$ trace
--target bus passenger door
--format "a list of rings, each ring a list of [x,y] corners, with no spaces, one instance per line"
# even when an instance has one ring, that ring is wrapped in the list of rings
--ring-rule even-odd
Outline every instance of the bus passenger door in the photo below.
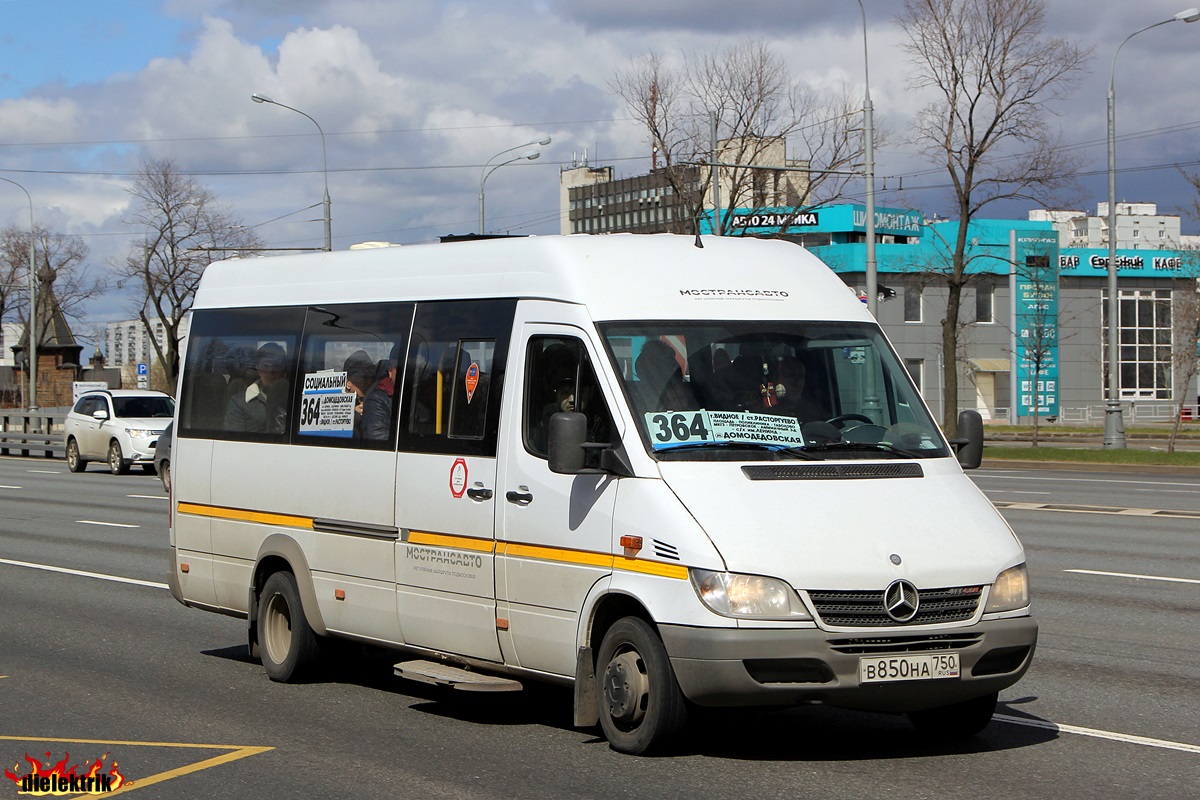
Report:
[[[586,415],[590,441],[611,441],[614,423],[594,366],[598,356],[590,351],[581,329],[559,325],[527,324],[510,364],[509,388],[515,401],[506,404],[500,451],[501,455],[497,498],[500,529],[497,546],[497,615],[507,621],[506,659],[526,668],[559,675],[574,675],[580,610],[592,586],[612,573],[612,521],[618,480],[609,474],[562,475],[550,472],[547,459],[547,437],[549,417],[557,411],[574,410]]]
[[[397,390],[400,406],[396,485],[396,522],[401,534],[396,550],[397,604],[405,642],[415,647],[500,662],[495,602],[495,557],[496,449],[504,373],[515,300],[488,300],[426,303],[418,304],[403,380]]]

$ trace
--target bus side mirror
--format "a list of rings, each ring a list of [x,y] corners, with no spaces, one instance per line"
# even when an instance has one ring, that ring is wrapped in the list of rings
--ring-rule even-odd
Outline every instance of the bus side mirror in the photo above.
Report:
[[[560,474],[579,474],[585,467],[585,444],[587,437],[587,421],[584,414],[576,412],[559,412],[552,415],[549,422],[549,468],[552,472]]]
[[[978,411],[970,409],[960,412],[957,425],[959,438],[953,442],[958,446],[957,457],[960,464],[964,469],[976,469],[981,465],[983,449],[983,425],[982,418]]]

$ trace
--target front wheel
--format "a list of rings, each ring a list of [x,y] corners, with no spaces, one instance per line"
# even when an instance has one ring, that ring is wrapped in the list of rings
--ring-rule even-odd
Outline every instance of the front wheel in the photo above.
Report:
[[[110,471],[113,475],[119,475],[126,474],[129,469],[129,465],[124,459],[122,450],[119,442],[114,439],[110,443],[107,456],[107,459]]]
[[[271,680],[281,682],[293,682],[301,679],[318,654],[317,638],[305,618],[294,576],[289,572],[275,572],[268,578],[258,599],[257,634],[262,663]]]
[[[66,458],[68,467],[71,472],[76,473],[82,472],[86,469],[87,461],[81,457],[77,441],[73,437],[67,442],[66,453]]]
[[[947,742],[970,738],[983,730],[989,723],[994,713],[999,693],[994,692],[983,696],[941,707],[907,713],[910,721],[919,732],[936,741]]]
[[[605,635],[599,649],[596,672],[598,709],[602,729],[613,750],[636,755],[645,753],[660,745],[686,723],[687,709],[662,641],[649,623],[638,617],[626,617],[616,622]]]

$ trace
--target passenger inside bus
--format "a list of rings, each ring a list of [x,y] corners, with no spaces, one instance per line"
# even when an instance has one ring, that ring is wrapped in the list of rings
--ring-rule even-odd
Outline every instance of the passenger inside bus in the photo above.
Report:
[[[281,345],[268,343],[259,348],[255,355],[256,380],[248,385],[242,392],[231,397],[226,411],[225,428],[229,431],[245,432],[282,433],[286,429],[287,403],[289,395],[289,384],[285,376],[286,368],[286,353]]]

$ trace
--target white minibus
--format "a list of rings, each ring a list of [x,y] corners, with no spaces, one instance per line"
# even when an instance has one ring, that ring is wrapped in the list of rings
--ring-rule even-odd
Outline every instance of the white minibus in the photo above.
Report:
[[[682,728],[697,708],[818,704],[907,714],[916,728],[938,738],[973,736],[990,721],[999,693],[1026,673],[1036,642],[1022,545],[995,508],[963,473],[982,458],[982,424],[977,412],[962,412],[958,442],[947,441],[880,327],[837,274],[791,242],[735,238],[621,234],[509,238],[226,261],[208,267],[196,295],[182,371],[172,467],[170,586],[181,604],[246,619],[250,649],[277,682],[300,679],[338,638],[395,650],[397,675],[466,690],[517,690],[530,680],[573,686],[575,724],[600,727],[614,749],[635,754],[653,750]]]

